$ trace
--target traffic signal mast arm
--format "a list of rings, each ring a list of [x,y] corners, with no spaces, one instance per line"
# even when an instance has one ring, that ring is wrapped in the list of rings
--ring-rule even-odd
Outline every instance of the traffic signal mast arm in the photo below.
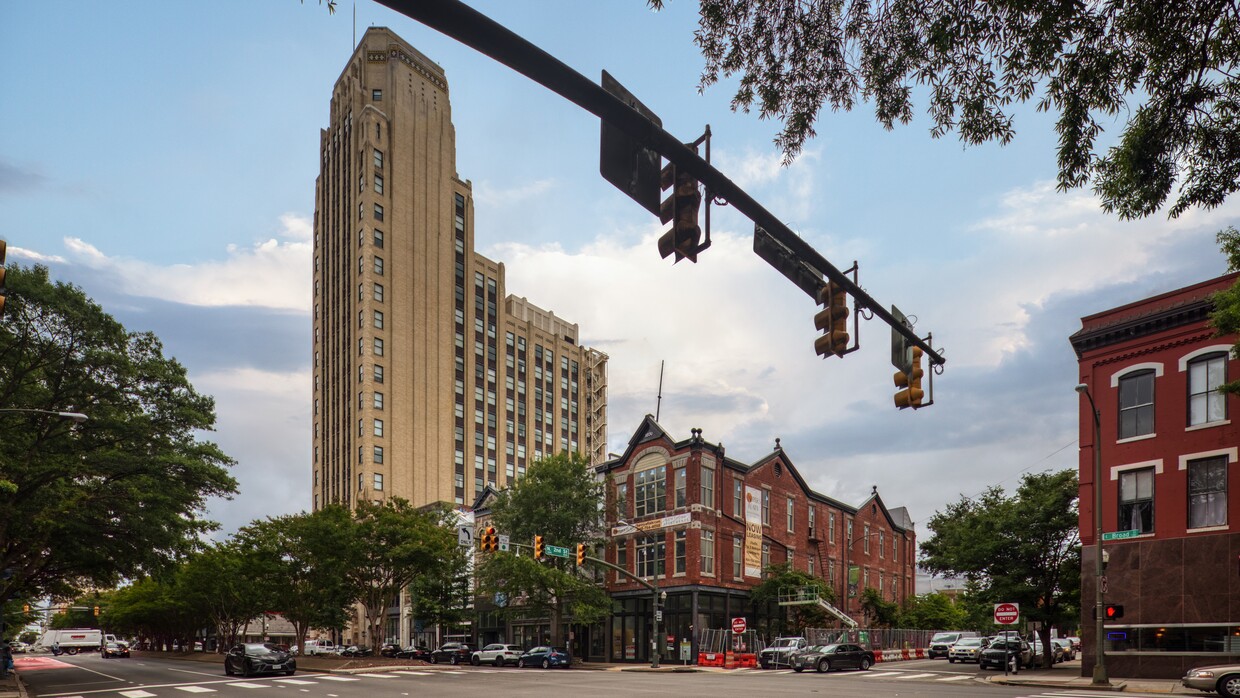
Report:
[[[824,275],[827,280],[843,287],[858,308],[864,308],[904,336],[912,346],[920,347],[933,365],[944,365],[946,360],[911,329],[895,319],[892,314],[738,186],[671,134],[603,88],[520,36],[458,0],[377,0],[382,4],[448,36],[507,66],[601,118],[688,173],[705,186],[708,196],[722,198],[764,230],[799,259]],[[816,300],[818,288],[807,294]]]

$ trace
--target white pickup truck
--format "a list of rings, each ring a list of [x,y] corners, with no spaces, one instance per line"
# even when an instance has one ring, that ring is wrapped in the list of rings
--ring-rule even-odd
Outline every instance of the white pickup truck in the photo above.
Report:
[[[72,629],[59,629],[47,630],[36,643],[36,647],[50,652],[55,648],[70,655],[74,655],[81,651],[98,651],[103,641],[102,631],[98,629],[91,629],[76,628]]]

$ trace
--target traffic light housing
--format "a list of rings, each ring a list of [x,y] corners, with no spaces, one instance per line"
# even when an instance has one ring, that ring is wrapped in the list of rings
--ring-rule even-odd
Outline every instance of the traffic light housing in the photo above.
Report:
[[[586,554],[586,547],[584,543],[578,543],[576,547],[576,564],[580,566],[584,565]]]
[[[100,607],[97,605],[93,607],[93,615],[97,617],[100,615]]]
[[[912,367],[909,373],[898,371],[894,373],[893,380],[896,387],[901,389],[894,396],[895,405],[900,409],[911,407],[916,408],[921,406],[924,396],[924,392],[921,387],[921,381],[924,374],[921,364],[923,353],[921,348],[915,346],[911,348],[912,358]]]
[[[23,604],[23,614],[28,614],[30,611],[30,605],[28,604]]]
[[[1123,617],[1124,613],[1124,608],[1122,604],[1109,604],[1104,606],[1104,620],[1115,620]]]
[[[494,526],[488,526],[483,529],[480,541],[482,551],[494,551],[498,550],[498,537]]]
[[[544,549],[544,539],[542,535],[536,535],[534,538],[534,559],[540,561],[545,558]]]
[[[701,234],[698,218],[702,197],[698,183],[688,172],[679,172],[674,164],[670,163],[662,169],[660,176],[660,185],[663,190],[671,189],[669,196],[660,205],[660,220],[664,223],[672,222],[672,227],[659,238],[658,245],[660,256],[664,259],[675,252],[675,262],[687,258],[692,262],[696,263]]]
[[[824,358],[832,355],[843,356],[846,352],[850,337],[847,330],[849,311],[847,304],[847,294],[843,287],[833,282],[828,282],[818,292],[818,302],[824,308],[815,315],[815,327],[824,334],[815,341],[815,352]]]

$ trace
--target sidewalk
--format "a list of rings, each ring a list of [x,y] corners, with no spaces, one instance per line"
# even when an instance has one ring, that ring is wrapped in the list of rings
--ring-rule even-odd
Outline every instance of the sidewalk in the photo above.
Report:
[[[1109,692],[1135,692],[1177,695],[1206,696],[1203,692],[1184,687],[1178,679],[1133,679],[1114,677],[1110,679],[1110,687],[1093,687],[1091,678],[1080,676],[1078,666],[1073,668],[1035,669],[1026,669],[1017,674],[1004,675],[998,672],[984,680],[991,684],[1070,689],[1075,691],[1088,690],[1097,690],[1101,696]]]
[[[8,676],[4,678],[0,678],[0,698],[26,698],[26,692],[24,686],[19,679],[15,672],[10,672]]]

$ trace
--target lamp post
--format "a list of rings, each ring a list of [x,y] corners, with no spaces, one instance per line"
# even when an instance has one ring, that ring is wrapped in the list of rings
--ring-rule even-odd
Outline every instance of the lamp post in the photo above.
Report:
[[[12,413],[17,412],[34,413],[55,416],[64,419],[70,420],[76,423],[81,423],[88,420],[88,416],[82,413],[74,412],[48,410],[29,408],[0,408],[0,413]]]
[[[1095,663],[1093,668],[1091,684],[1097,686],[1110,686],[1105,664],[1103,628],[1104,614],[1102,583],[1104,560],[1102,545],[1102,502],[1101,483],[1102,475],[1100,414],[1087,384],[1080,383],[1074,389],[1089,400],[1094,423],[1093,464],[1093,482],[1094,504],[1093,519],[1094,529],[1095,565],[1094,575],[1095,579]]]

